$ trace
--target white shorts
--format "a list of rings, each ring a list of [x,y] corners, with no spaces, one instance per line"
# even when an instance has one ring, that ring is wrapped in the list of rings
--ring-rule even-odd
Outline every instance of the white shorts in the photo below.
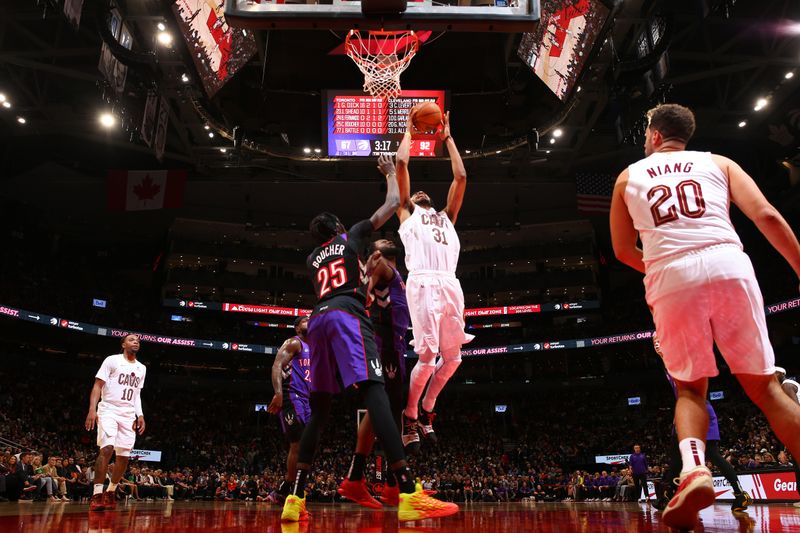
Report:
[[[113,446],[118,456],[128,456],[130,451],[134,448],[136,434],[133,428],[133,424],[135,420],[135,415],[124,413],[118,413],[109,409],[105,409],[101,406],[98,410],[97,429],[97,445],[101,448],[108,446]]]
[[[452,274],[444,272],[423,272],[410,272],[406,286],[406,294],[412,325],[415,353],[420,354],[427,352],[437,353],[459,348],[472,340],[474,336],[464,332],[464,296],[459,280]]]
[[[652,302],[653,315],[665,366],[672,377],[680,381],[690,382],[718,375],[713,346],[715,342],[732,373],[743,374],[769,375],[775,372],[774,352],[769,340],[762,296],[755,277],[734,279],[717,279],[679,291],[673,291]]]

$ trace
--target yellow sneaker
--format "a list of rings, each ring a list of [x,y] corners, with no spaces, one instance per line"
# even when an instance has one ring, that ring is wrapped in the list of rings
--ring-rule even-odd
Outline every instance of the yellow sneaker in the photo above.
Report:
[[[307,521],[309,518],[305,503],[305,498],[300,498],[295,495],[289,495],[285,501],[280,521],[293,522]]]
[[[456,504],[438,500],[432,497],[417,484],[415,493],[400,493],[400,500],[398,510],[398,517],[401,522],[443,517],[457,513],[459,509]]]

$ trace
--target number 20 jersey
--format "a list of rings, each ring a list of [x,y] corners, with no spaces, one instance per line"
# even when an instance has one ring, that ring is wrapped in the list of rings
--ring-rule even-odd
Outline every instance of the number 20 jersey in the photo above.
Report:
[[[730,192],[728,176],[713,160],[710,153],[690,151],[656,153],[630,166],[627,188],[624,192],[626,205],[641,239],[643,247],[643,260],[648,268],[656,262],[691,251],[722,244],[731,244],[742,248],[742,244],[732,225],[729,214]]]
[[[445,212],[437,212],[432,208],[426,209],[415,204],[414,209],[408,218],[402,222],[398,231],[406,252],[405,262],[409,273],[424,271],[438,271],[454,274],[457,267],[460,249],[460,241],[452,223]]]

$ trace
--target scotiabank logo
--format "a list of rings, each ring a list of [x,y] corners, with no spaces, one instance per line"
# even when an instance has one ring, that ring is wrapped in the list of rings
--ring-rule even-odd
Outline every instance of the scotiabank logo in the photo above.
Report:
[[[68,321],[66,320],[61,320],[60,322],[60,326],[63,327],[67,327],[68,325]]]

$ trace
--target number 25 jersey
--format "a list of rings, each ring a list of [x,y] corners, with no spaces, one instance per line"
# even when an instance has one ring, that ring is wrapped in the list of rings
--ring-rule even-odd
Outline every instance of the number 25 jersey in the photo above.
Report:
[[[347,233],[337,235],[327,242],[316,248],[307,258],[307,264],[312,280],[316,296],[320,302],[339,295],[351,295],[365,304],[367,286],[366,267],[360,258],[366,249],[369,238],[373,231],[372,223],[368,220],[364,220],[354,225]]]
[[[452,223],[444,211],[438,213],[432,208],[428,209],[415,205],[409,217],[401,224],[398,232],[405,248],[406,255],[405,260],[406,266],[410,273],[421,271],[440,271],[454,274],[457,267],[460,250],[460,241]]]
[[[742,244],[732,225],[729,214],[730,192],[728,176],[713,160],[710,153],[690,151],[656,153],[630,166],[627,188],[624,192],[626,205],[641,239],[643,247],[643,259],[646,266],[663,259],[720,244],[732,244],[742,248]]]

